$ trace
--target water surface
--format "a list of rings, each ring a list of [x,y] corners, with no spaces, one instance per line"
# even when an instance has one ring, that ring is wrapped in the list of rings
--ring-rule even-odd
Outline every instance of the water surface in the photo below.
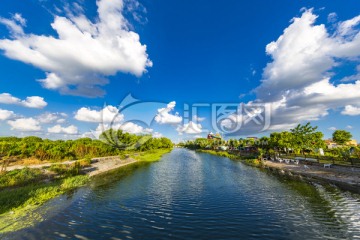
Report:
[[[99,179],[87,187],[83,188],[72,194],[58,198],[41,208],[39,214],[43,211],[46,220],[24,230],[2,236],[11,239],[211,239],[356,239],[360,239],[360,196],[341,191],[335,188],[305,183],[298,180],[285,179],[222,157],[181,149],[175,149],[169,154],[165,155],[161,161],[140,167],[130,174],[115,181],[103,184],[103,179]]]

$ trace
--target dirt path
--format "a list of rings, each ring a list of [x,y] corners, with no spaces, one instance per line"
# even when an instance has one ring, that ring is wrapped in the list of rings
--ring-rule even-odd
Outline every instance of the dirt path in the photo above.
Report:
[[[130,158],[125,159],[121,159],[117,156],[108,156],[110,157],[105,157],[93,158],[90,166],[84,168],[83,171],[88,175],[91,177],[111,170],[119,168],[123,166],[128,165],[137,161],[137,160]],[[56,163],[49,163],[30,165],[16,165],[7,167],[7,171],[9,171],[17,169],[22,169],[26,167],[31,168],[37,168],[50,167],[51,165],[58,164],[71,164],[77,161],[72,160],[74,161],[68,161]]]
[[[348,188],[348,190],[354,190],[360,193],[360,169],[348,167],[333,166],[330,168],[325,168],[322,166],[311,165],[306,167],[302,164],[297,165],[295,164],[288,164],[276,162],[269,161],[265,161],[265,166],[269,168],[281,170],[285,172],[289,172],[293,174],[298,174],[304,176],[313,178],[337,185],[340,187]]]
[[[83,169],[90,177],[106,172],[112,170],[131,164],[137,161],[137,160],[131,158],[123,159],[117,158],[114,158],[110,159],[100,159],[96,162],[92,163],[91,166],[88,167]]]
[[[18,169],[22,169],[26,167],[31,168],[37,168],[50,167],[51,165],[58,164],[71,164],[77,161],[71,160],[73,161],[68,161],[56,163],[46,163],[42,164],[26,165],[17,165],[9,166],[6,168],[8,172],[9,171],[10,171]]]

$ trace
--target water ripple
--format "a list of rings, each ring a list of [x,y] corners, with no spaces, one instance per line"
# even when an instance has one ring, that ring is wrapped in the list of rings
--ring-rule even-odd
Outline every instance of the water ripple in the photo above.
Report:
[[[68,200],[63,209],[35,226],[9,235],[9,239],[142,239],[249,239],[360,239],[360,195],[343,192],[335,188],[280,178],[228,159],[181,149],[176,149],[159,162],[136,170],[133,174],[106,185],[88,187],[83,189]]]

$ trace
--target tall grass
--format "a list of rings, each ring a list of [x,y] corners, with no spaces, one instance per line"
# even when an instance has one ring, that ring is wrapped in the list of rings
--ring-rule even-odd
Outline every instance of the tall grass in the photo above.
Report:
[[[153,162],[156,161],[160,160],[163,155],[167,153],[171,152],[172,149],[158,149],[154,150],[150,150],[145,152],[141,152],[133,155],[133,158],[139,161]]]
[[[88,181],[89,177],[84,175],[76,176],[58,180],[52,182],[31,184],[23,187],[7,189],[0,191],[0,215],[10,210],[15,211],[20,210],[20,209],[29,205],[40,205],[45,202],[52,198],[62,194],[77,187],[85,185]]]
[[[26,168],[14,170],[0,174],[0,190],[7,187],[12,187],[23,186],[29,184],[38,182],[48,177],[47,176],[41,169],[31,169],[26,167]]]

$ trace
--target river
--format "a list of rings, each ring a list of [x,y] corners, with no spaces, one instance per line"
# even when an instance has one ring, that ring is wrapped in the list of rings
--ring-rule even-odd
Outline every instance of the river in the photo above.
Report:
[[[44,220],[30,227],[2,236],[8,239],[178,239],[353,239],[360,238],[360,196],[333,187],[307,183],[299,180],[289,179],[225,158],[183,149],[176,149],[164,156],[161,161],[139,167],[126,176],[106,182],[102,179],[95,180],[92,184],[67,195],[53,200],[38,210]]]

